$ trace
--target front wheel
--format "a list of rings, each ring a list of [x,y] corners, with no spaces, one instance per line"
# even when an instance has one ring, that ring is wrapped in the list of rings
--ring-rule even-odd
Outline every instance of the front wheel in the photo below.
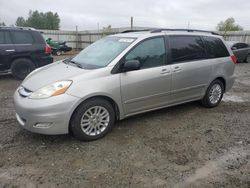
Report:
[[[222,98],[224,93],[224,85],[221,80],[216,79],[218,80],[214,80],[209,86],[204,97],[201,102],[204,107],[210,108],[218,106],[221,101]]]
[[[83,141],[90,141],[98,139],[103,137],[111,130],[113,125],[114,125],[115,119],[115,113],[112,105],[107,101],[103,99],[99,98],[95,98],[87,101],[80,105],[72,117],[71,123],[70,127],[71,131],[76,138]]]

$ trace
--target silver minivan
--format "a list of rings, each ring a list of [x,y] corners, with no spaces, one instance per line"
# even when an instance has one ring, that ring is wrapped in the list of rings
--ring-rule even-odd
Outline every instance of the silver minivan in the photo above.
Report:
[[[212,32],[196,30],[163,29],[136,32],[129,31],[104,38],[83,49],[79,54],[72,58],[57,62],[36,70],[29,74],[14,94],[14,101],[17,120],[22,127],[32,132],[51,135],[72,133],[77,139],[91,141],[102,137],[110,131],[116,120],[121,120],[132,115],[193,101],[200,101],[205,107],[212,108],[219,104],[225,92],[231,88],[234,82],[234,68],[237,60],[230,49],[225,43],[222,37]]]

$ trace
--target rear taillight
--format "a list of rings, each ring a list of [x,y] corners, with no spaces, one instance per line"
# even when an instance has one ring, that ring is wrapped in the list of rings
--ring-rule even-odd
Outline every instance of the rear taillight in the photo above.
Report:
[[[45,50],[45,54],[51,54],[52,50],[51,47],[50,47],[47,45],[46,44]]]
[[[231,58],[234,64],[237,64],[237,59],[235,55],[232,55]]]

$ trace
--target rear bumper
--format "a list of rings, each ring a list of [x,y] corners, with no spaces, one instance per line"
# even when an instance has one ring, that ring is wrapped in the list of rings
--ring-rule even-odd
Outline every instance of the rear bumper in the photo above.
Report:
[[[39,61],[37,66],[40,67],[53,63],[53,58],[50,54],[50,56],[45,56],[40,58],[42,59]]]
[[[225,92],[229,91],[233,86],[233,85],[235,81],[235,77],[234,76],[230,77],[228,80],[227,78],[226,85]]]

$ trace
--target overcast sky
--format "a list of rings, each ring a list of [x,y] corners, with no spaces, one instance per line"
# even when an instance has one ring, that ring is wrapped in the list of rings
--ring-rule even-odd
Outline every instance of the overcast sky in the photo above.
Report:
[[[97,29],[98,22],[101,28],[110,24],[113,28],[118,27],[125,27],[130,25],[130,17],[134,16],[134,26],[156,27],[175,28],[187,28],[188,22],[190,22],[190,27],[197,29],[205,29],[214,30],[218,22],[229,17],[234,17],[237,23],[244,27],[245,30],[250,30],[250,0],[0,0],[0,22],[4,21],[7,25],[15,23],[17,17],[20,16],[27,18],[29,10],[50,11],[57,12],[61,19],[60,29],[74,30],[76,25],[78,25],[79,30]]]

